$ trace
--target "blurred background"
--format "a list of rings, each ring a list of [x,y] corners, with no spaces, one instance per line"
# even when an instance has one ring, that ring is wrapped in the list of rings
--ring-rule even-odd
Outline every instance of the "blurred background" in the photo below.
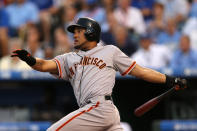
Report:
[[[148,100],[158,95],[167,90],[163,85],[153,84],[131,77],[122,77],[117,74],[113,97],[115,105],[119,108],[122,123],[126,131],[197,131],[197,38],[197,0],[0,0],[0,131],[19,131],[23,130],[28,131],[38,131],[45,130],[54,122],[58,120],[70,112],[78,108],[72,89],[69,83],[64,81],[55,79],[48,73],[41,73],[33,70],[17,58],[11,58],[10,55],[13,50],[23,48],[29,51],[34,57],[38,57],[46,59],[51,59],[58,55],[71,51],[73,47],[73,39],[72,35],[66,31],[67,26],[80,17],[88,16],[99,22],[102,28],[102,32],[101,39],[103,43],[116,45],[126,54],[142,66],[154,69],[166,74],[182,77],[187,79],[189,83],[189,87],[186,91],[181,91],[169,97],[160,103],[152,110],[141,117],[135,117],[133,114],[134,109]]]

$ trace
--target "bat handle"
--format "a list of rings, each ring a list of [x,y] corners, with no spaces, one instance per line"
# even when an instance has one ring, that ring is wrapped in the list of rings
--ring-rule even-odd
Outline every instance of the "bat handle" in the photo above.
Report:
[[[173,87],[164,93],[157,97],[157,99],[161,100],[166,97],[170,95],[174,92],[177,91],[179,87],[177,86],[173,86]]]

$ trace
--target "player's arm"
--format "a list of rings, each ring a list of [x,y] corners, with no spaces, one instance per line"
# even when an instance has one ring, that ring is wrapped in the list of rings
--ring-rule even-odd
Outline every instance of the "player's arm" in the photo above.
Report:
[[[165,83],[166,81],[166,75],[156,71],[148,68],[142,67],[139,65],[137,63],[133,70],[128,74],[144,80],[149,82],[156,83]]]
[[[35,70],[43,72],[49,72],[53,74],[57,74],[58,76],[58,68],[55,62],[56,61],[50,60],[46,60],[38,58],[35,58],[29,53],[25,50],[15,50],[11,56],[12,57],[18,57],[22,60],[24,61]]]
[[[151,69],[149,68],[142,67],[139,65],[137,63],[133,70],[128,74],[144,80],[149,82],[156,83],[164,83],[166,86],[171,88],[172,87],[176,85],[177,87],[177,88],[181,89],[179,88],[183,89],[187,87],[187,84],[185,79],[178,78],[166,75],[159,72]]]
[[[49,72],[53,74],[57,74],[58,76],[58,68],[55,62],[56,61],[50,60],[46,60],[38,58],[34,58],[36,59],[36,61],[35,65],[31,66],[33,69],[38,71],[45,72]]]

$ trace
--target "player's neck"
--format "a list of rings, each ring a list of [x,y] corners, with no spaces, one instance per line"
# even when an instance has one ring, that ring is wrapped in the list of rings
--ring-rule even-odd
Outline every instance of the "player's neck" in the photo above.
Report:
[[[88,41],[86,44],[86,47],[81,49],[83,51],[87,51],[92,49],[97,46],[97,42],[95,41],[90,41],[92,42]]]

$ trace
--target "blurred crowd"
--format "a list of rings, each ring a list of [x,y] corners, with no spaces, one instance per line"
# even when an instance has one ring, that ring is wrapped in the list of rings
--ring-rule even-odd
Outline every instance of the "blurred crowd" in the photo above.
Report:
[[[75,21],[80,17],[90,17],[98,21],[102,29],[101,39],[104,44],[112,44],[118,46],[123,52],[143,66],[156,69],[169,68],[178,72],[180,72],[186,69],[197,69],[197,0],[0,0],[0,70],[31,70],[28,66],[17,58],[11,58],[10,53],[15,49],[23,48],[29,51],[33,56],[47,59],[51,59],[55,56],[71,51],[73,47],[73,38],[72,34],[68,33],[66,29],[68,25]]]

